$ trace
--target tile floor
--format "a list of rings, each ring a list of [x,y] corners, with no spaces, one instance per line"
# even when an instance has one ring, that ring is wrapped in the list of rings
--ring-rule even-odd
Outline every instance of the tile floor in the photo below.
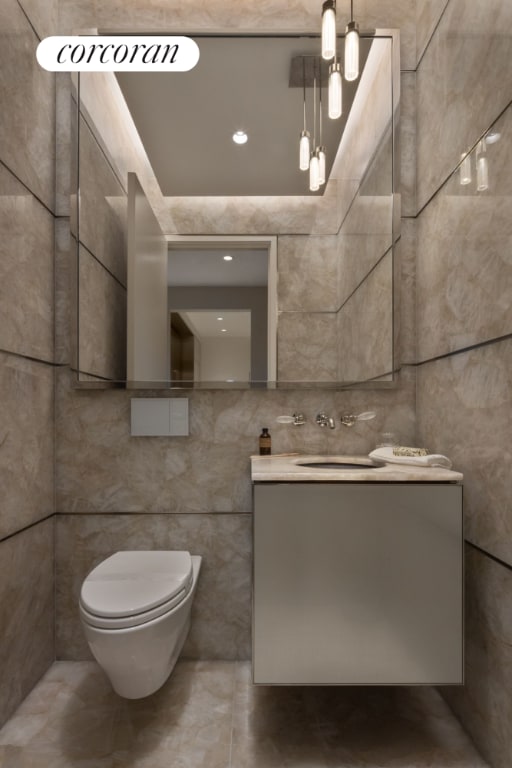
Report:
[[[249,662],[180,661],[164,687],[150,698],[130,702],[117,697],[95,662],[56,662],[0,732],[0,768],[224,768],[488,768],[434,688],[352,688],[252,687]]]

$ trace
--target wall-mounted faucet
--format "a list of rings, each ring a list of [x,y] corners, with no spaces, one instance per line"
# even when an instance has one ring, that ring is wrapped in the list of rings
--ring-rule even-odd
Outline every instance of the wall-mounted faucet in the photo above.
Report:
[[[333,418],[328,416],[322,412],[316,416],[316,422],[320,427],[324,427],[329,426],[330,430],[335,428],[335,422]]]

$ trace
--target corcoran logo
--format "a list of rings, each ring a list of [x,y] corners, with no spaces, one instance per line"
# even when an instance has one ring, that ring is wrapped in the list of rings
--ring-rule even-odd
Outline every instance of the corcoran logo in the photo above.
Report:
[[[49,71],[189,71],[196,65],[199,59],[199,49],[195,41],[190,38],[182,36],[103,36],[54,36],[43,39],[37,47],[37,60],[41,67]]]

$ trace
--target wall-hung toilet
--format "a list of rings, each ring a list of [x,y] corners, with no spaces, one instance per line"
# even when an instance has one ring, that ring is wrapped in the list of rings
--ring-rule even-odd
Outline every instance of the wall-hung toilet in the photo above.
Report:
[[[81,621],[92,653],[109,678],[116,693],[127,698],[139,698],[150,695],[161,687],[170,675],[185,641],[190,625],[190,613],[202,559],[183,551],[120,551],[109,557],[92,570],[83,582],[79,604]]]

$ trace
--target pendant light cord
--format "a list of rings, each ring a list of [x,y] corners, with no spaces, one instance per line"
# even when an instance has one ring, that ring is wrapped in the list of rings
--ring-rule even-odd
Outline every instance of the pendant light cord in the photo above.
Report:
[[[303,99],[304,121],[304,133],[306,130],[306,92],[305,71],[305,57],[303,56]]]

